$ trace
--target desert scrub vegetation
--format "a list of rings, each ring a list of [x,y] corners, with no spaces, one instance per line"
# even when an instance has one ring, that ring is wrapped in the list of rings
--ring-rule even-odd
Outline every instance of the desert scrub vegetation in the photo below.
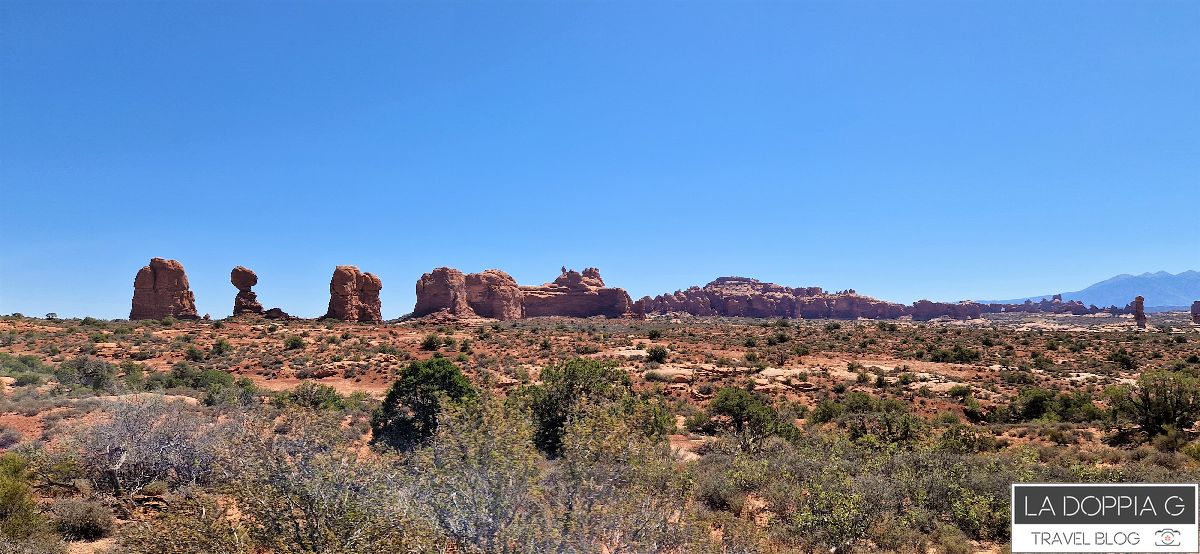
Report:
[[[231,319],[220,329],[203,322],[144,323],[62,320],[2,331],[12,342],[0,356],[0,411],[16,421],[0,431],[1,466],[0,489],[0,552],[56,552],[65,542],[108,534],[122,553],[578,552],[962,552],[1004,546],[1010,481],[1172,481],[1200,479],[1200,445],[1189,424],[1198,418],[1199,339],[1176,332],[1062,332],[878,322],[766,321],[717,318],[683,322],[536,319],[462,327],[447,325],[346,326],[292,322],[250,325]],[[236,375],[255,375],[256,382],[317,371],[342,361],[349,370],[273,393]],[[685,383],[672,372],[618,352],[663,347],[671,365],[696,369]],[[367,388],[385,399],[354,392],[357,379],[383,376]],[[304,340],[304,347],[288,351],[289,336]]]
[[[224,424],[198,407],[156,402],[116,413],[112,421],[81,432],[140,461],[148,445],[191,445],[172,460],[198,459],[214,471],[188,475],[185,466],[167,471],[135,462],[141,480],[120,472],[127,491],[138,483],[165,482],[172,500],[169,510],[120,532],[123,544],[181,549],[171,534],[150,531],[166,524],[184,529],[193,552],[261,548],[279,552],[359,552],[456,548],[468,552],[564,551],[665,552],[726,551],[740,544],[749,551],[907,551],[959,549],[968,540],[1004,542],[1008,526],[1008,483],[1033,480],[1109,481],[1196,478],[1196,466],[1186,454],[1151,453],[1121,459],[1117,467],[1079,451],[1029,447],[1001,448],[993,437],[968,424],[924,421],[901,402],[851,391],[814,409],[807,428],[792,426],[768,398],[734,387],[719,389],[705,412],[694,414],[694,430],[713,437],[694,463],[682,463],[648,422],[648,400],[629,391],[623,374],[594,360],[572,360],[544,373],[543,381],[505,399],[480,389],[452,396],[444,391],[462,385],[457,367],[442,357],[414,368],[409,384],[426,393],[436,407],[422,439],[403,443],[403,450],[381,442],[365,459],[358,451],[361,438],[340,429],[337,400],[299,401],[295,398],[336,398],[336,391],[296,390],[280,401],[239,414],[237,425]],[[95,463],[85,454],[73,471],[103,488],[111,460]],[[134,420],[155,421],[145,439],[115,432]],[[242,516],[233,522],[211,495],[233,497]],[[1024,414],[1030,404],[1052,405],[1061,399],[1033,393],[1014,410]],[[75,443],[75,454],[114,450],[100,443]],[[187,419],[205,430],[164,425]],[[747,514],[760,514],[765,525],[747,525]],[[320,533],[295,534],[297,529],[322,529]],[[719,538],[704,530],[725,529]]]

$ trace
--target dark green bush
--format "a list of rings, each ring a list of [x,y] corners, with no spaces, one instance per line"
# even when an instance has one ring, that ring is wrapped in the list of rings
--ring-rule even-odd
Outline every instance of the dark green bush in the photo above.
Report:
[[[610,364],[589,359],[577,358],[560,364],[548,367],[542,371],[542,384],[524,387],[519,394],[519,400],[529,408],[535,424],[534,442],[539,449],[551,456],[557,456],[561,449],[563,433],[570,418],[578,413],[585,403],[606,404],[626,398],[630,391],[631,381],[626,373]]]
[[[442,400],[457,401],[477,395],[476,391],[457,366],[446,358],[434,358],[426,361],[415,361],[402,370],[397,381],[391,385],[382,404],[373,416],[371,424],[375,442],[386,444],[399,449],[411,449],[435,433]]]
[[[665,347],[659,346],[654,346],[647,350],[647,360],[656,363],[664,363],[667,361],[669,353]]]

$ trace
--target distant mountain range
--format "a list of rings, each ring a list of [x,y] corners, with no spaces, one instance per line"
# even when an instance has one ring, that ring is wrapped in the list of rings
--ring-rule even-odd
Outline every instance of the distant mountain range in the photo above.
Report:
[[[1200,271],[1191,270],[1175,274],[1162,271],[1137,275],[1122,274],[1092,285],[1080,291],[1060,293],[1064,301],[1079,300],[1085,305],[1108,306],[1126,306],[1136,295],[1144,296],[1146,308],[1161,311],[1165,308],[1180,308],[1185,309],[1196,300],[1200,300]],[[1054,294],[1047,294],[1007,300],[980,301],[984,303],[1021,303],[1027,300],[1037,301],[1043,298],[1050,298]]]

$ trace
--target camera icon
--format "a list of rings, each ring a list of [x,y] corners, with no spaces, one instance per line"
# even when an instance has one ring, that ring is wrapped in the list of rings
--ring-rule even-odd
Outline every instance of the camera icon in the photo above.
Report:
[[[1155,532],[1155,546],[1177,546],[1181,544],[1179,540],[1180,531],[1173,529],[1162,529]]]

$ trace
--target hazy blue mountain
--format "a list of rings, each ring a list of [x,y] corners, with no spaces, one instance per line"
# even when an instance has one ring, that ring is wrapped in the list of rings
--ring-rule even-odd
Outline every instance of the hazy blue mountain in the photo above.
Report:
[[[1200,271],[1191,270],[1175,274],[1162,271],[1137,275],[1122,274],[1097,283],[1079,291],[1061,293],[1064,301],[1077,299],[1087,305],[1094,305],[1105,307],[1112,305],[1125,306],[1137,295],[1145,296],[1145,307],[1189,307],[1193,301],[1200,300]],[[1020,303],[1027,299],[1036,300],[1052,297],[1054,293],[1023,298],[987,302]]]

